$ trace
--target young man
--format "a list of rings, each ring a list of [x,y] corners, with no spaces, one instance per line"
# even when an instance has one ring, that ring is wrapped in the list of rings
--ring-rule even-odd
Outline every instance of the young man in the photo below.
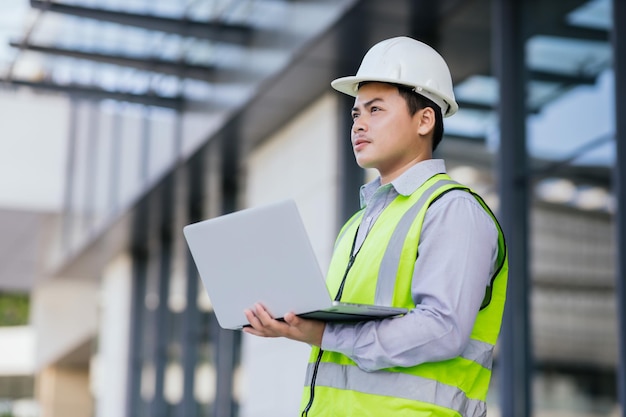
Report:
[[[484,416],[494,348],[500,328],[505,297],[508,266],[503,234],[495,218],[481,198],[446,176],[444,161],[432,159],[432,154],[443,135],[443,117],[451,116],[457,109],[449,70],[443,58],[429,46],[406,36],[381,41],[367,52],[356,75],[335,80],[331,84],[337,90],[355,97],[351,138],[356,161],[362,168],[375,168],[381,176],[361,188],[362,209],[349,220],[339,233],[327,277],[327,285],[336,298],[346,302],[383,304],[409,308],[409,313],[401,317],[353,323],[325,323],[288,314],[283,321],[274,320],[260,304],[245,312],[251,326],[243,330],[250,334],[266,337],[285,337],[307,343],[313,346],[302,403],[302,416]]]

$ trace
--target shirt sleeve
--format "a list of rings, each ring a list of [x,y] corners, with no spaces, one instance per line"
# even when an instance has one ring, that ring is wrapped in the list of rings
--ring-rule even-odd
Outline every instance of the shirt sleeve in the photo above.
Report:
[[[446,193],[428,209],[422,229],[412,283],[412,295],[416,307],[402,317],[351,324],[328,323],[323,334],[322,349],[341,353],[352,359],[361,369],[369,371],[396,366],[407,367],[426,362],[446,360],[460,355],[467,344],[478,312],[494,269],[498,247],[498,232],[493,220],[471,194],[464,191],[456,190]],[[395,279],[395,277],[379,277],[379,279]]]

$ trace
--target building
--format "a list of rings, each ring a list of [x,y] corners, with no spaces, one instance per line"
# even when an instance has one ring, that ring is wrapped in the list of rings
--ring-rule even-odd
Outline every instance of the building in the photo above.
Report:
[[[452,69],[461,112],[449,121],[439,155],[447,160],[451,174],[483,194],[511,229],[515,284],[496,365],[490,404],[492,413],[546,416],[602,416],[619,414],[620,339],[618,243],[619,210],[611,174],[617,164],[614,92],[623,81],[616,62],[617,0],[526,1],[450,0],[439,2],[396,0],[377,2],[368,0],[176,1],[31,1],[11,44],[13,55],[6,66],[2,94],[10,104],[25,101],[33,121],[19,121],[40,136],[54,131],[66,169],[58,209],[37,210],[33,217],[45,223],[28,234],[44,248],[31,256],[37,267],[6,272],[0,278],[4,291],[29,291],[31,303],[30,327],[35,337],[33,396],[40,416],[288,416],[297,411],[308,348],[288,341],[253,339],[218,327],[183,240],[181,227],[191,222],[288,197],[296,199],[322,266],[327,263],[338,226],[358,206],[358,187],[369,174],[355,166],[347,138],[351,101],[328,88],[331,79],[354,72],[368,46],[385,37],[406,34],[431,42],[447,59]],[[0,214],[0,221],[15,225],[23,211]],[[5,241],[8,249],[25,230],[16,226]]]

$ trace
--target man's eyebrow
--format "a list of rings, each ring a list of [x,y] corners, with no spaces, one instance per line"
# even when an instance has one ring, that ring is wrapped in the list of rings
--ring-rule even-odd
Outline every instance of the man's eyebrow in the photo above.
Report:
[[[374,102],[379,101],[383,101],[383,99],[378,97],[376,97],[368,101],[363,104],[363,107],[366,108],[370,107]],[[356,106],[355,105],[352,109],[352,111],[358,111],[358,107]]]

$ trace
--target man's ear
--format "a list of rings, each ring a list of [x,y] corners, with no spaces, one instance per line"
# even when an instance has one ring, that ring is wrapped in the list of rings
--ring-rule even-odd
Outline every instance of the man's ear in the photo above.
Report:
[[[434,131],[435,123],[436,116],[432,107],[427,107],[418,111],[415,116],[418,118],[417,123],[417,133],[422,136],[430,135]]]

